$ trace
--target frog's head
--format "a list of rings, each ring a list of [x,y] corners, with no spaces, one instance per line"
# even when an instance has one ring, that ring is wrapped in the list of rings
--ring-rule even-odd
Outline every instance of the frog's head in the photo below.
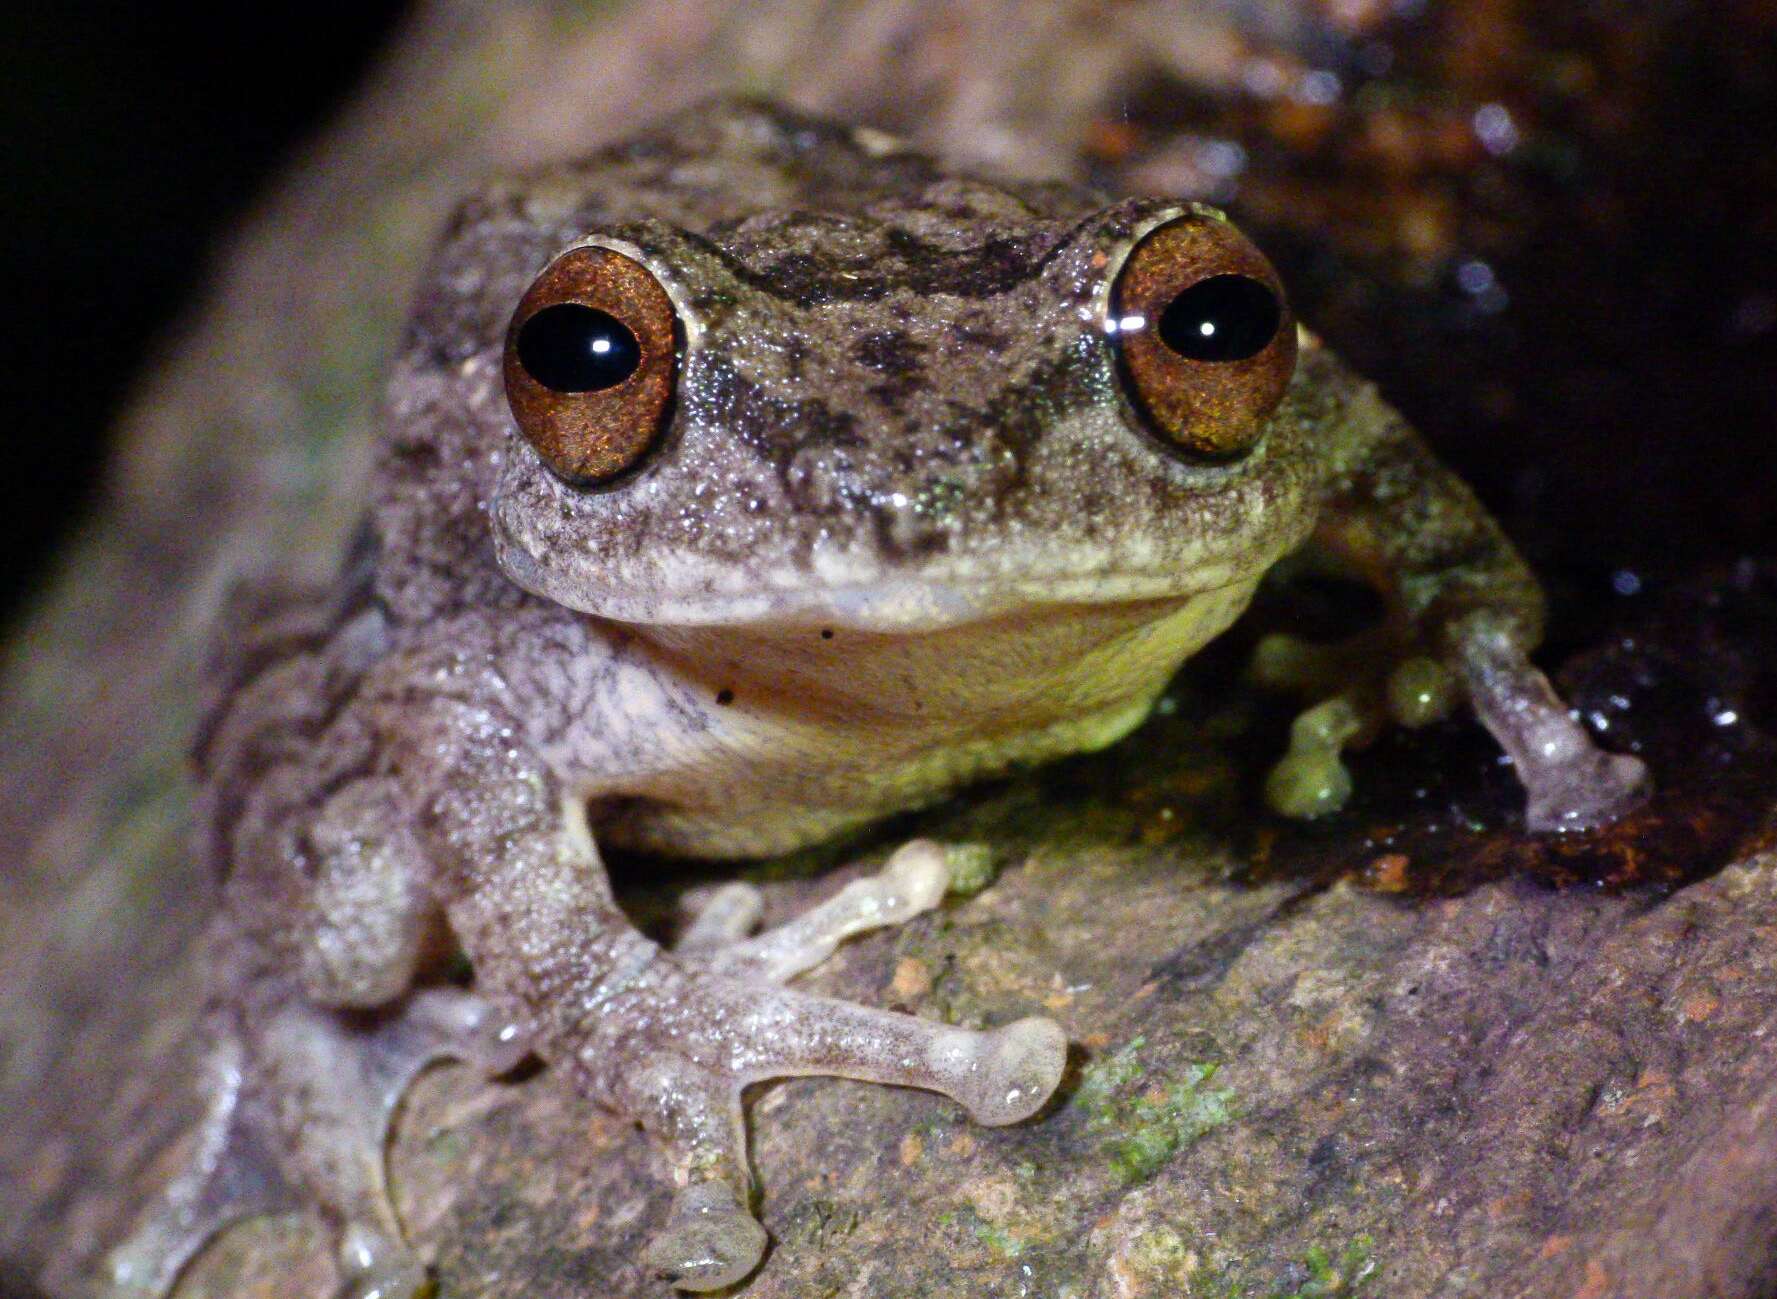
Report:
[[[563,604],[620,620],[652,624],[831,623],[882,630],[949,626],[1036,606],[1177,598],[1249,583],[1303,536],[1313,513],[1306,384],[1294,379],[1297,331],[1271,266],[1218,212],[1165,200],[1116,201],[1064,184],[993,184],[952,173],[882,137],[751,105],[725,105],[692,114],[578,167],[486,196],[435,279],[461,306],[433,305],[433,347],[453,356],[481,440],[503,447],[489,495],[498,563],[520,585]]]

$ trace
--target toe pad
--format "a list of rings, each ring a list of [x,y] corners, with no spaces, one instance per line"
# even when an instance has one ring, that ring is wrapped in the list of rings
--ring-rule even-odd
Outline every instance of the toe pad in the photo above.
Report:
[[[721,1181],[692,1184],[677,1195],[667,1227],[648,1245],[642,1260],[651,1273],[686,1291],[711,1291],[731,1285],[746,1277],[759,1263],[768,1240],[762,1227],[738,1202],[732,1190]]]

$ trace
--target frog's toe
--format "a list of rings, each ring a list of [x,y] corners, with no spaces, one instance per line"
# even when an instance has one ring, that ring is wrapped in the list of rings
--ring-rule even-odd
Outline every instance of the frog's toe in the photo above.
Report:
[[[648,1271],[686,1290],[711,1290],[732,1284],[750,1273],[763,1255],[767,1235],[746,1207],[751,1186],[740,1097],[742,1083],[720,1059],[690,1060],[653,1052],[643,1061],[632,1061],[608,1082],[607,1097],[663,1140],[682,1187],[674,1201],[669,1220],[647,1248],[642,1260]]]
[[[927,1089],[949,1096],[985,1125],[1013,1124],[1035,1113],[1054,1092],[1065,1066],[1067,1038],[1053,1021],[1031,1017],[983,1032],[794,991],[766,982],[693,972],[663,954],[631,977],[622,1012],[599,1022],[571,1058],[571,1066],[590,1090],[661,1138],[685,1187],[675,1203],[671,1221],[647,1252],[648,1267],[687,1289],[714,1289],[745,1276],[759,1260],[766,1236],[745,1210],[750,1185],[740,1093],[752,1083],[792,1076],[829,1076]]]
[[[1589,751],[1543,775],[1533,783],[1527,781],[1526,823],[1533,832],[1588,830],[1611,824],[1646,800],[1652,784],[1646,765],[1637,758],[1603,751],[1589,746]]]
[[[833,897],[797,917],[751,938],[716,947],[704,942],[682,942],[679,950],[704,955],[711,972],[781,983],[824,962],[846,938],[866,931],[900,924],[937,906],[950,886],[951,870],[945,847],[931,840],[917,839],[898,848],[878,874],[853,880]],[[749,900],[746,895],[724,889],[714,895],[692,930],[701,935],[716,927],[704,918],[714,913],[724,918],[740,915]]]
[[[763,893],[753,884],[736,881],[725,884],[711,893],[694,915],[674,946],[675,952],[688,955],[708,954],[742,940],[758,926],[763,910]]]
[[[112,1248],[102,1260],[94,1291],[106,1299],[157,1299],[170,1293],[180,1273],[208,1241],[238,1219],[286,1210],[300,1203],[269,1147],[245,1085],[245,1050],[238,1036],[215,1020],[207,1026],[213,1032],[201,1076],[209,1105],[193,1134],[188,1158],[155,1200],[144,1206],[127,1237]]]
[[[987,1126],[1002,1126],[1023,1121],[1040,1109],[1058,1086],[1065,1067],[1067,1048],[1066,1035],[1054,1021],[1039,1017],[1028,1017],[980,1035],[980,1058],[976,1074],[979,1085],[967,1094],[957,1094],[977,1122]]]
[[[1343,748],[1365,730],[1365,720],[1356,702],[1344,695],[1322,701],[1299,715],[1292,725],[1289,752],[1269,771],[1265,784],[1266,803],[1281,815],[1308,820],[1341,810],[1353,792],[1352,778],[1341,757]]]
[[[418,1299],[430,1291],[430,1283],[426,1269],[404,1244],[380,1232],[353,1225],[342,1232],[338,1253],[343,1280],[336,1299]]]
[[[454,988],[431,988],[413,992],[401,1012],[384,1029],[377,1047],[388,1082],[398,1095],[417,1072],[431,1061],[450,1057],[467,1061],[491,1077],[510,1072],[532,1052],[531,1035],[525,1026],[477,994]]]
[[[1513,637],[1480,621],[1464,630],[1458,643],[1462,668],[1474,711],[1511,759],[1527,795],[1527,827],[1536,832],[1588,830],[1612,823],[1646,799],[1653,785],[1646,767],[1638,758],[1601,751]]]
[[[707,1040],[698,1044],[736,1085],[789,1076],[834,1076],[936,1091],[957,1101],[980,1123],[996,1126],[1017,1122],[1036,1112],[1055,1090],[1065,1066],[1066,1036],[1055,1022],[1034,1016],[986,1031],[951,1026],[908,1015],[754,983],[711,978],[699,988],[701,1013],[708,1016]]]
[[[271,1002],[256,1017],[219,1017],[208,1026],[212,1040],[205,1089],[211,1105],[188,1162],[142,1212],[128,1238],[110,1252],[104,1266],[107,1295],[158,1296],[168,1293],[182,1270],[209,1240],[235,1220],[310,1203],[330,1222],[343,1225],[336,1240],[344,1295],[357,1299],[412,1299],[426,1291],[426,1271],[402,1242],[383,1167],[390,1118],[417,1072],[438,1058],[468,1059],[488,1073],[506,1072],[529,1053],[529,1034],[480,998],[456,988],[423,989],[384,1011],[344,1014],[295,999]]]
[[[753,1271],[763,1256],[767,1241],[765,1230],[739,1202],[732,1188],[721,1180],[695,1182],[677,1194],[668,1223],[648,1245],[643,1256],[644,1266],[654,1275],[686,1291],[711,1291],[737,1283]]]

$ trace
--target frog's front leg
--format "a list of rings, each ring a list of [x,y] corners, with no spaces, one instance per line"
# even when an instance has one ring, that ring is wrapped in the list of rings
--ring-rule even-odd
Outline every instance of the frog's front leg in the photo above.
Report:
[[[1639,759],[1600,751],[1528,657],[1542,636],[1543,597],[1536,580],[1512,545],[1464,483],[1440,464],[1400,415],[1312,339],[1306,339],[1300,362],[1312,381],[1338,401],[1322,427],[1326,476],[1322,515],[1312,544],[1324,554],[1366,578],[1386,597],[1396,637],[1440,663],[1462,684],[1476,715],[1511,758],[1527,794],[1527,824],[1535,831],[1586,829],[1611,822],[1645,798],[1651,781]],[[1291,758],[1313,768],[1366,727],[1346,698],[1305,713],[1293,738]]]
[[[806,918],[748,942],[720,945],[717,936],[737,937],[748,923],[746,899],[732,896],[684,952],[667,953],[637,932],[616,906],[585,818],[585,798],[513,739],[518,729],[487,708],[442,704],[435,728],[417,738],[416,755],[455,750],[449,769],[438,773],[418,814],[439,871],[437,887],[483,993],[534,1028],[537,1052],[590,1096],[638,1120],[665,1143],[679,1188],[669,1219],[646,1253],[651,1268],[686,1289],[716,1289],[748,1275],[762,1255],[766,1237],[752,1214],[740,1092],[755,1081],[794,1075],[822,1075],[925,1088],[951,1096],[983,1124],[1016,1123],[1039,1108],[1058,1084],[1065,1060],[1065,1037],[1051,1021],[1031,1017],[982,1033],[784,989],[781,980],[820,961],[844,935],[934,906],[947,879],[935,848],[914,845],[875,880],[860,881]]]

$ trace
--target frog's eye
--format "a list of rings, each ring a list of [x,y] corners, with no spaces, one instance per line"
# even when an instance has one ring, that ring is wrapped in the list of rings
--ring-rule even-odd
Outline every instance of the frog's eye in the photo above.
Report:
[[[570,485],[583,487],[605,482],[637,464],[664,426],[670,408],[676,366],[677,320],[671,301],[655,277],[637,261],[603,247],[582,247],[562,255],[541,274],[519,302],[507,334],[503,370],[507,399],[524,437],[553,472]]]
[[[1296,360],[1296,332],[1280,282],[1264,256],[1228,222],[1194,214],[1156,228],[1133,249],[1113,288],[1110,319],[1126,380],[1136,402],[1163,437],[1186,452],[1220,461],[1245,455],[1258,441],[1266,417],[1276,408],[1290,380]]]

